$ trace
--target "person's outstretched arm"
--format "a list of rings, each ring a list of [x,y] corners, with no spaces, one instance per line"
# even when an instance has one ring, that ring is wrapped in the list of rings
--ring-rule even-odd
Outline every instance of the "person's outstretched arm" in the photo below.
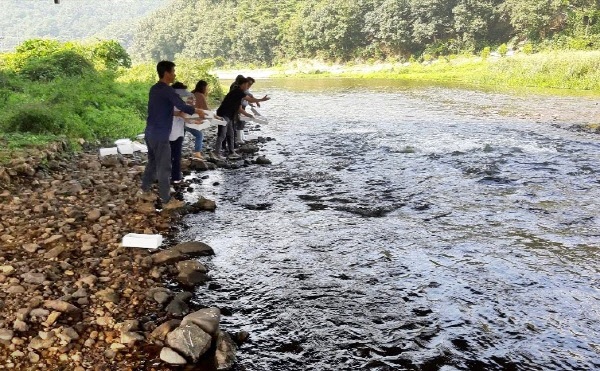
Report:
[[[246,100],[251,103],[258,103],[270,100],[270,96],[269,98],[266,94],[263,98],[258,99],[253,97],[254,96],[247,95],[243,98]]]

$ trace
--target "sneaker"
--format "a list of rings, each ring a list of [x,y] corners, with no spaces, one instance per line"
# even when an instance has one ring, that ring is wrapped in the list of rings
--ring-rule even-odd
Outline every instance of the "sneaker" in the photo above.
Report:
[[[186,202],[177,200],[175,198],[171,198],[168,203],[164,204],[163,206],[163,210],[171,210],[180,208],[184,206]]]
[[[241,159],[241,157],[238,153],[234,152],[232,153],[228,156],[228,159],[234,160]]]
[[[158,196],[150,191],[146,191],[140,190],[137,194],[138,199],[140,199],[144,201],[153,202],[157,200]]]
[[[214,160],[218,160],[223,161],[226,159],[219,154],[217,153],[212,153],[211,156]]]

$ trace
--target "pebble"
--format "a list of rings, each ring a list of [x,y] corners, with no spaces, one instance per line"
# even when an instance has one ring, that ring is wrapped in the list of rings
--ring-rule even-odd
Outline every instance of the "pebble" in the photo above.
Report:
[[[14,333],[12,330],[6,329],[0,329],[0,340],[5,341],[10,341],[13,339]]]

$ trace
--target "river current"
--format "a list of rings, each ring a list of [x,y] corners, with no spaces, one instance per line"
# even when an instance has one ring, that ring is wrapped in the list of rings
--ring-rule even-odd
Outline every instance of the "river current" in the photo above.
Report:
[[[217,256],[206,261],[211,270],[212,283],[197,290],[196,303],[223,308],[222,328],[249,331],[251,340],[239,349],[237,369],[262,371],[429,370],[600,370],[600,135],[570,131],[567,127],[599,116],[597,98],[576,98],[482,92],[450,87],[415,86],[324,80],[266,80],[257,82],[256,92],[267,92],[273,97],[261,110],[271,121],[260,128],[260,135],[276,138],[263,146],[273,165],[212,172],[189,198],[204,195],[217,201],[217,212],[188,216],[178,237],[182,240],[200,240],[213,246]]]

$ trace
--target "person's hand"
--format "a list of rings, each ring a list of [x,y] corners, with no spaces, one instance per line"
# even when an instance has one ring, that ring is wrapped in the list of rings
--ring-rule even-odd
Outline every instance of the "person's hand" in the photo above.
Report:
[[[271,99],[271,98],[267,96],[269,95],[266,95],[260,100],[265,101],[267,101]]]
[[[261,106],[259,102],[256,103],[256,104],[259,109]]]
[[[204,119],[206,116],[205,112],[201,109],[196,108],[195,110],[196,114],[198,114],[200,118]]]
[[[217,115],[213,116],[215,117],[215,119],[223,121],[223,118]]]

